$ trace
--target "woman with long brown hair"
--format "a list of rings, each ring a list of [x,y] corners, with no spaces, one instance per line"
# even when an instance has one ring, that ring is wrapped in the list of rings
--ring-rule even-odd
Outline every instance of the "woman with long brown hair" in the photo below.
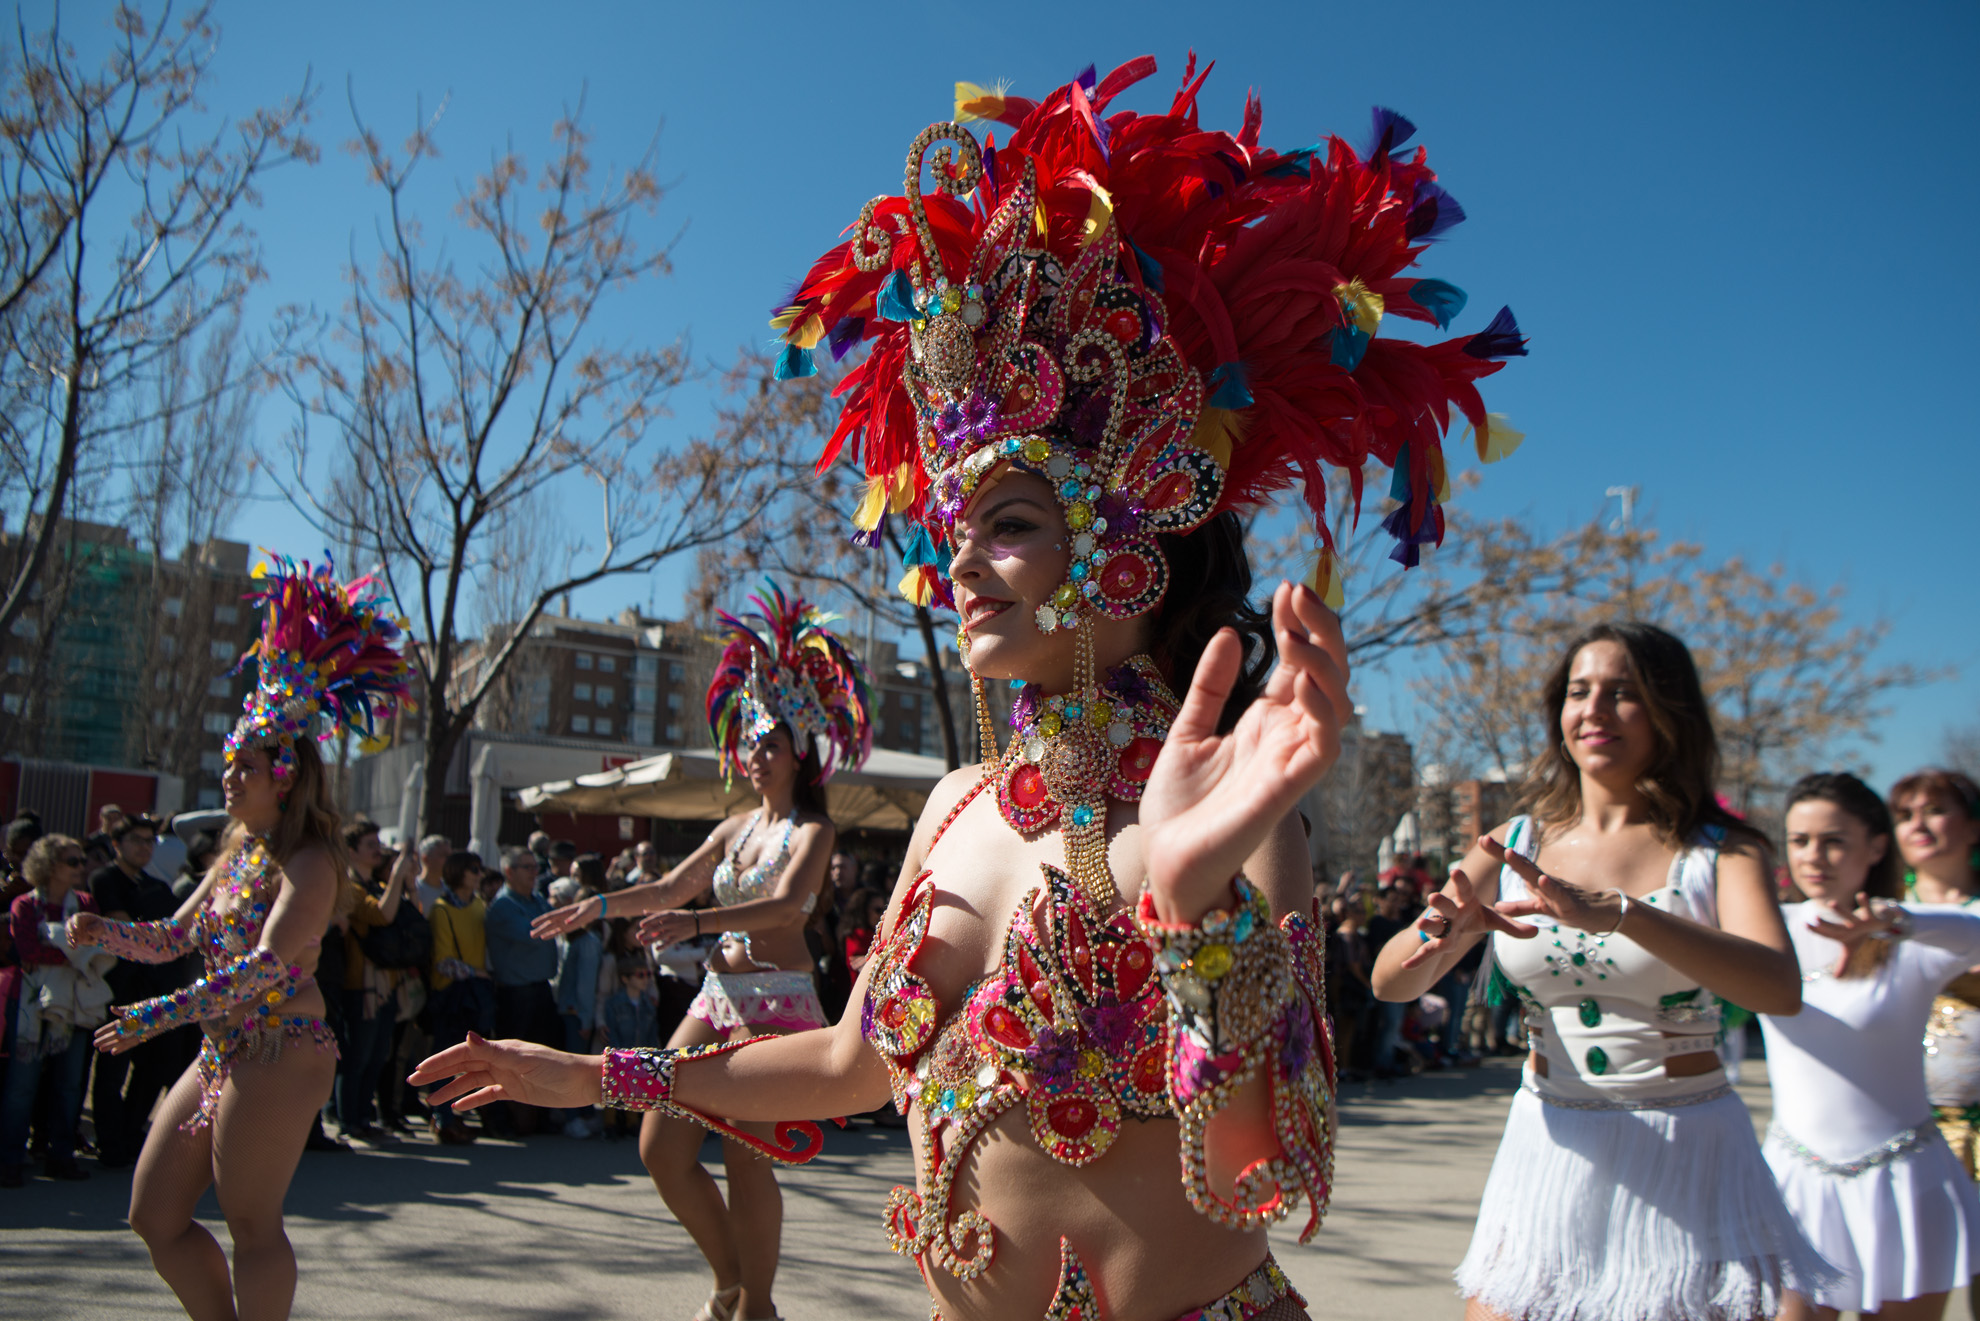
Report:
[[[168,1093],[137,1162],[129,1217],[158,1270],[193,1321],[277,1321],[290,1315],[297,1278],[296,1260],[283,1226],[282,1204],[315,1115],[329,1095],[338,1059],[314,972],[320,941],[338,903],[347,867],[324,767],[311,736],[347,726],[361,733],[406,690],[406,664],[392,645],[399,630],[368,592],[370,578],[340,587],[326,565],[312,571],[279,560],[258,599],[269,611],[257,649],[258,683],[226,744],[225,807],[232,818],[217,862],[173,919],[123,924],[84,913],[69,920],[72,942],[103,945],[125,958],[158,963],[196,951],[205,959],[206,975],[187,990],[121,1008],[95,1039],[101,1051],[119,1053],[182,1023],[198,1023],[204,1034],[199,1057]],[[207,1188],[214,1189],[234,1247],[232,1269],[213,1235],[192,1217]]]
[[[1897,903],[1904,893],[1890,811],[1871,789],[1849,773],[1806,776],[1789,791],[1785,833],[1790,876],[1807,899],[1782,910],[1802,968],[1804,1012],[1793,1017],[1762,1016],[1775,1113],[1764,1149],[1789,1208],[1817,1249],[1843,1275],[1815,1296],[1794,1295],[1781,1314],[1790,1321],[1832,1321],[1842,1310],[1892,1321],[1937,1321],[1950,1290],[1967,1283],[1980,1263],[1980,1198],[1928,1114],[1924,1063],[1917,1049],[1938,988],[1980,958],[1980,914]]]
[[[1800,1007],[1800,977],[1771,886],[1766,842],[1716,800],[1717,745],[1705,696],[1689,652],[1675,636],[1646,623],[1596,625],[1571,642],[1544,687],[1542,708],[1553,745],[1530,771],[1529,811],[1481,838],[1414,926],[1391,939],[1376,961],[1375,992],[1387,1000],[1419,997],[1481,939],[1491,938],[1496,980],[1522,1003],[1533,1049],[1486,1187],[1471,1247],[1456,1275],[1473,1321],[1740,1321],[1775,1314],[1790,1289],[1808,1294],[1827,1272],[1789,1217],[1715,1049],[1722,998],[1763,1013],[1792,1014]]]

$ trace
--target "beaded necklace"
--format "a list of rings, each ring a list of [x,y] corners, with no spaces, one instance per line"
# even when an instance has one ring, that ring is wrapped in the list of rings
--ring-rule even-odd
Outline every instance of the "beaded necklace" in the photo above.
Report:
[[[1080,693],[1040,698],[1029,686],[1021,691],[1010,715],[1015,736],[992,770],[1000,812],[1013,829],[1028,835],[1057,826],[1064,832],[1069,874],[1103,914],[1114,906],[1117,894],[1106,856],[1106,803],[1109,796],[1127,802],[1139,801],[1179,704],[1150,657],[1138,654],[1108,672],[1104,680]],[[1090,654],[1078,669],[1091,674]],[[1079,640],[1090,639],[1090,630],[1081,629]]]

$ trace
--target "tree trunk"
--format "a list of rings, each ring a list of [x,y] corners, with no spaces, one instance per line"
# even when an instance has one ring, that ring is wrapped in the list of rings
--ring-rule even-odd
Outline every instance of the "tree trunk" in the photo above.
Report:
[[[958,769],[961,763],[959,740],[950,700],[941,650],[936,638],[931,611],[925,606],[915,606],[915,613],[932,677],[933,691],[941,726],[946,764],[950,770]]]
[[[439,708],[437,704],[429,713],[425,733],[425,773],[419,817],[418,837],[422,838],[436,832],[443,817],[448,773],[452,757],[469,724],[457,714]],[[454,841],[457,847],[465,845],[462,841]]]

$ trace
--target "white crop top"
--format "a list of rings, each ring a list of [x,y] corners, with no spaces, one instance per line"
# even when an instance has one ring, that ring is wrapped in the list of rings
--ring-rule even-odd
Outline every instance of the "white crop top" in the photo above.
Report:
[[[1624,935],[1600,935],[1561,926],[1541,916],[1518,919],[1540,928],[1533,938],[1493,935],[1493,957],[1520,997],[1533,1049],[1547,1062],[1545,1077],[1529,1067],[1526,1085],[1546,1098],[1602,1104],[1647,1102],[1715,1089],[1725,1084],[1722,1069],[1673,1079],[1664,1070],[1669,1057],[1714,1049],[1722,1020],[1717,998]],[[1675,857],[1665,887],[1634,900],[1716,928],[1716,836],[1687,847]],[[1512,820],[1507,849],[1531,860],[1538,854],[1540,832],[1528,816]],[[1526,884],[1508,867],[1500,868],[1500,900],[1528,898]]]

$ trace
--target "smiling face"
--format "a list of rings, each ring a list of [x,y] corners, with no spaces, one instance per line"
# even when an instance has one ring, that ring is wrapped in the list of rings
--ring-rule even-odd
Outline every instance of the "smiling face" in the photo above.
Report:
[[[1915,870],[1942,870],[1966,865],[1976,847],[1980,847],[1980,822],[1969,816],[1954,794],[1935,789],[1922,789],[1907,794],[1892,805],[1900,851],[1906,864]]]
[[[1811,899],[1831,903],[1846,903],[1863,890],[1871,868],[1882,859],[1890,844],[1889,836],[1873,834],[1866,823],[1837,804],[1821,799],[1805,799],[1792,805],[1786,816],[1787,859],[1794,884]]]
[[[1560,719],[1559,735],[1574,763],[1586,775],[1635,779],[1650,765],[1656,754],[1657,738],[1647,701],[1631,671],[1628,654],[1620,643],[1603,639],[1583,646],[1573,658]]]
[[[222,780],[224,807],[232,817],[257,832],[265,832],[281,814],[281,785],[272,773],[273,760],[270,750],[258,747],[241,747],[229,754]]]

